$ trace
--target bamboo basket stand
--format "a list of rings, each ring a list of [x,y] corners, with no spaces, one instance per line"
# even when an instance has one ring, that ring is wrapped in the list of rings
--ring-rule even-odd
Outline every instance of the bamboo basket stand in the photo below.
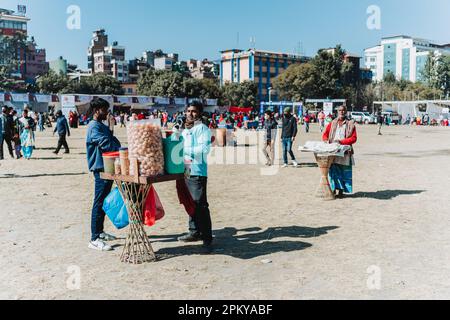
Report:
[[[149,238],[145,232],[143,220],[143,215],[146,199],[153,184],[158,183],[171,181],[184,180],[184,174],[174,175],[167,175],[152,177],[145,177],[139,176],[139,170],[136,170],[137,175],[133,176],[116,175],[104,173],[101,173],[101,178],[105,180],[111,180],[115,182],[125,202],[129,216],[129,230],[123,251],[120,258],[121,262],[132,264],[142,264],[157,261],[157,257],[154,251]],[[129,159],[134,162],[135,168],[139,168],[137,159]]]
[[[332,191],[330,185],[329,179],[328,177],[330,169],[335,160],[336,156],[321,155],[315,154],[315,157],[321,172],[321,178],[319,187],[316,193],[316,197],[327,201],[336,199],[335,195]]]

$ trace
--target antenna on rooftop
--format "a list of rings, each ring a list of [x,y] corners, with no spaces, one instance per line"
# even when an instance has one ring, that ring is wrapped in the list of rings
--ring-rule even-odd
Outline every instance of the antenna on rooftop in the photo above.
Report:
[[[250,45],[251,49],[255,50],[256,48],[256,37],[252,36],[250,39]]]
[[[297,54],[302,56],[304,55],[303,44],[300,40],[297,44],[297,46],[295,52]]]

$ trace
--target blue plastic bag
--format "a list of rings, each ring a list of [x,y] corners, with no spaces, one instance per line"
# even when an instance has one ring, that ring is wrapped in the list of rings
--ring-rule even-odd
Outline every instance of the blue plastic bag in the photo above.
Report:
[[[118,189],[114,188],[104,201],[103,208],[106,214],[117,229],[122,229],[129,225],[129,218],[126,206],[120,193]]]

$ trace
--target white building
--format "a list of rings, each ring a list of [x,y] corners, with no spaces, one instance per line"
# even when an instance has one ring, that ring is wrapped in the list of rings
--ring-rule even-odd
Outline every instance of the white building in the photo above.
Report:
[[[414,82],[422,80],[422,72],[424,69],[430,52],[436,56],[444,54],[450,56],[450,44],[442,45],[436,44],[429,40],[414,38],[402,35],[393,37],[382,38],[381,44],[365,50],[365,59],[364,61],[365,67],[371,69],[374,81],[381,81],[387,73],[391,73],[395,75],[398,80],[402,79]]]
[[[128,82],[129,80],[129,69],[128,62],[122,60],[118,60],[114,59],[112,60],[111,61],[111,71],[114,78],[121,82]]]
[[[164,57],[155,58],[154,61],[154,66],[156,70],[172,70],[174,65],[176,61],[172,58],[164,56]]]
[[[128,62],[125,61],[125,47],[121,46],[118,46],[117,42],[113,42],[115,43],[111,46],[104,47],[103,51],[96,52],[93,56],[94,63],[93,68],[93,73],[104,73],[114,77],[119,81],[123,82],[127,82],[129,77]]]

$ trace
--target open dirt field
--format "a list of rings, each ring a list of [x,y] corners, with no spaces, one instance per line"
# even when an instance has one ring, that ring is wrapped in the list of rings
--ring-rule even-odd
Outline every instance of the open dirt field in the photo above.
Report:
[[[301,167],[281,169],[276,175],[261,175],[259,165],[210,165],[208,194],[216,243],[213,255],[201,255],[197,246],[177,242],[176,238],[187,231],[187,215],[179,204],[174,182],[155,186],[166,211],[166,217],[154,227],[146,229],[161,261],[137,266],[122,264],[119,259],[127,230],[117,231],[107,219],[105,230],[123,238],[113,243],[116,250],[106,254],[87,249],[90,236],[90,213],[93,195],[93,177],[88,173],[84,145],[85,129],[74,130],[68,141],[72,149],[71,155],[55,156],[52,152],[57,140],[49,131],[37,134],[37,148],[31,161],[9,159],[0,162],[0,299],[420,299],[450,299],[450,249],[449,180],[450,132],[448,128],[402,127],[384,128],[384,136],[377,136],[376,126],[358,126],[359,140],[355,146],[354,195],[341,200],[324,202],[314,197],[321,176],[312,154],[297,154]],[[301,132],[297,144],[321,139],[318,127],[313,125],[311,134]],[[120,140],[126,142],[126,131],[117,129]],[[78,270],[80,275],[79,289],[72,281]]]

